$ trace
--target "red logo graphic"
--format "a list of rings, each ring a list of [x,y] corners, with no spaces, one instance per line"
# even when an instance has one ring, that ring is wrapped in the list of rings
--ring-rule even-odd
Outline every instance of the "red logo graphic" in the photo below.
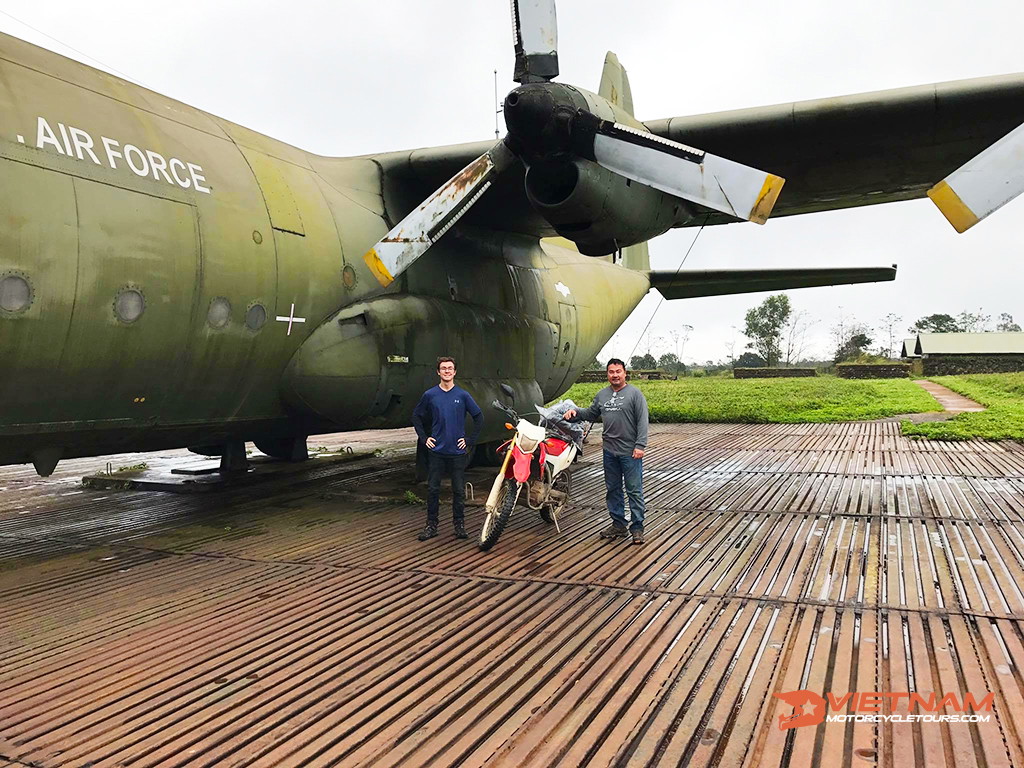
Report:
[[[881,692],[849,692],[839,695],[829,691],[823,696],[808,689],[771,694],[791,707],[793,712],[780,714],[778,720],[779,730],[818,725],[826,721],[845,722],[849,720],[876,722],[908,722],[924,720],[930,722],[988,722],[986,718],[977,716],[978,712],[992,712],[995,693],[987,692],[979,697],[969,691],[961,697],[953,693]]]
[[[788,715],[782,713],[779,717],[779,730],[785,730],[803,726],[818,725],[824,721],[826,712],[826,700],[818,694],[807,690],[800,690],[772,695],[793,707],[793,712]]]

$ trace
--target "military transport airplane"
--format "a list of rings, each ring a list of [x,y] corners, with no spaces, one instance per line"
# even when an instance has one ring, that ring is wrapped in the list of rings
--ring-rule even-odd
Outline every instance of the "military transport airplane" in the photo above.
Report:
[[[653,286],[669,299],[894,279],[894,267],[661,272],[649,270],[646,242],[673,227],[726,223],[931,196],[959,230],[974,223],[1020,191],[1019,127],[1024,120],[1024,75],[988,78],[738,111],[640,122],[634,117],[627,73],[609,53],[597,94],[559,82],[554,0],[519,0],[512,4],[517,87],[504,100],[508,136],[489,142],[353,157],[323,157],[293,147],[14,38],[0,35],[0,278],[0,463],[30,462],[45,476],[64,458],[188,446],[205,453],[239,457],[246,439],[274,457],[304,458],[306,436],[342,429],[407,425],[418,394],[435,380],[435,356],[448,352],[460,361],[460,382],[486,402],[507,382],[522,402],[545,402],[563,393]]]

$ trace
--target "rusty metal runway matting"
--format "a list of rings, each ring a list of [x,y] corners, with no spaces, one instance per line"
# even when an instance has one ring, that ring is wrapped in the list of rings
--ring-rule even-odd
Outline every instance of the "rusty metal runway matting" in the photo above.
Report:
[[[1019,444],[911,442],[891,422],[829,425],[679,425],[654,427],[644,475],[649,508],[646,546],[597,537],[605,522],[600,462],[587,463],[574,474],[574,506],[559,535],[533,514],[521,509],[492,553],[453,538],[447,520],[436,540],[416,542],[424,510],[368,491],[373,483],[426,494],[411,483],[408,463],[366,460],[279,488],[237,489],[204,498],[69,490],[33,506],[23,493],[0,513],[0,766],[55,766],[652,766],[1024,766],[1024,449]],[[830,720],[782,730],[779,719],[800,713],[779,695],[795,691],[880,696],[885,716],[919,713],[891,692],[992,696],[991,710],[976,722]],[[470,528],[479,528],[481,508],[469,507]]]

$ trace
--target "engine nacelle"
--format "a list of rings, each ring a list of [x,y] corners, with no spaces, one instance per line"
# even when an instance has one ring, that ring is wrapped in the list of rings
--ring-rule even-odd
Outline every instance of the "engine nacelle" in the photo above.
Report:
[[[593,256],[606,255],[624,247],[648,240],[688,221],[694,216],[694,209],[685,201],[614,173],[589,160],[576,158],[534,162],[528,168],[525,179],[527,197],[536,210],[564,237],[574,242],[581,253]]]

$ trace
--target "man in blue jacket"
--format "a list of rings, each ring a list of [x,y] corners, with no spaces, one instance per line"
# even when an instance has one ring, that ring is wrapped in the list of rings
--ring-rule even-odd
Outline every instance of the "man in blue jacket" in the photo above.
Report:
[[[462,539],[468,538],[464,521],[464,498],[465,494],[464,471],[469,451],[476,444],[483,422],[483,413],[469,393],[454,384],[456,365],[452,357],[439,357],[438,362],[439,384],[425,391],[413,413],[413,424],[419,437],[428,450],[428,480],[427,525],[417,538],[422,541],[438,536],[440,486],[443,470],[450,473],[453,498],[453,518],[455,537]],[[465,417],[468,412],[474,423],[474,431],[468,442],[465,436]],[[427,433],[425,423],[430,423],[430,434]]]

